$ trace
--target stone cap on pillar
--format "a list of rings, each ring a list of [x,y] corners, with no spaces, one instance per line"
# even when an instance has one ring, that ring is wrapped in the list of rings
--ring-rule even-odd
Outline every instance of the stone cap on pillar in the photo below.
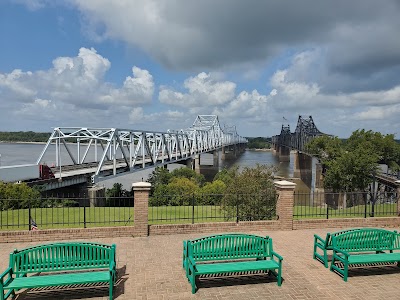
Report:
[[[276,188],[285,189],[295,189],[296,185],[296,183],[285,180],[280,180],[282,181],[278,181],[274,182],[274,184]]]
[[[134,191],[149,190],[151,189],[151,183],[147,182],[135,182],[137,183],[132,183],[132,187]]]

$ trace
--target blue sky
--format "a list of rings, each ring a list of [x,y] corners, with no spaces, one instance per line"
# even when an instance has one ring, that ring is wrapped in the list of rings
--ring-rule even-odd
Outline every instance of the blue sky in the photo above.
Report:
[[[95,0],[2,0],[0,4],[0,131],[32,130],[37,131],[51,131],[53,127],[71,126],[94,127],[113,127],[164,131],[189,127],[199,114],[217,114],[221,124],[236,125],[239,134],[246,136],[271,136],[279,133],[284,117],[294,130],[299,115],[312,116],[320,131],[346,138],[355,130],[360,128],[394,134],[399,138],[400,112],[400,42],[398,36],[400,5],[397,0],[387,0],[383,4],[373,0],[301,1],[178,0],[172,1],[150,0],[123,0],[117,1]]]

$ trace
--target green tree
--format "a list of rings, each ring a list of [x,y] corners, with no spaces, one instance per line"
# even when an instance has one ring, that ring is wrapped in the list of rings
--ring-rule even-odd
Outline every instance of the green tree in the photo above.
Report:
[[[15,209],[26,208],[30,206],[33,207],[38,207],[40,204],[40,192],[36,189],[30,187],[25,183],[6,183],[0,182],[0,210]]]
[[[314,138],[313,140],[306,145],[307,152],[314,156],[318,158],[322,164],[324,164],[329,161],[335,159],[342,154],[344,150],[344,146],[342,141],[336,137],[324,135],[319,137]]]
[[[229,169],[225,168],[218,172],[215,176],[213,180],[219,180],[225,183],[226,186],[230,185],[230,184],[234,178],[238,175],[239,171],[239,166],[235,165],[236,166],[233,166]]]
[[[212,182],[206,182],[204,186],[200,188],[200,192],[198,204],[205,205],[213,205],[220,204],[224,194],[226,190],[226,184],[221,180],[216,179]]]
[[[274,218],[276,213],[276,194],[273,182],[273,174],[275,170],[273,167],[257,164],[256,167],[246,167],[234,177],[226,189],[224,198],[223,198],[221,206],[226,212],[228,219],[237,216],[239,220],[245,221],[256,220],[264,220]]]
[[[378,155],[369,149],[361,147],[350,151],[344,152],[334,160],[330,160],[327,164],[327,170],[324,179],[324,187],[330,189],[334,192],[344,192],[365,191],[373,180],[371,174],[376,173],[377,165]]]
[[[194,180],[183,177],[175,177],[166,185],[161,184],[157,186],[154,191],[154,199],[152,204],[159,205],[174,205],[172,206],[181,205],[190,205],[194,197],[198,194],[199,188],[198,184]],[[157,203],[153,202],[157,201]]]
[[[156,167],[153,171],[149,176],[147,180],[147,182],[151,183],[151,195],[153,195],[156,188],[160,185],[164,185],[168,184],[172,176],[168,169],[167,169],[163,167]]]
[[[196,171],[192,169],[185,167],[181,167],[183,168],[178,168],[172,171],[171,174],[171,178],[186,178],[190,180],[192,180],[200,186],[204,184],[205,182],[205,177],[201,174],[196,173]]]

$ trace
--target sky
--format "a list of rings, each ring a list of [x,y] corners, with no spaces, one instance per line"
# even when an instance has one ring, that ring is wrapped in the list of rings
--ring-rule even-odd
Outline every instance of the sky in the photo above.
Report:
[[[217,115],[221,126],[235,126],[239,135],[248,137],[279,135],[283,123],[294,131],[299,116],[307,117],[311,115],[320,131],[343,138],[349,137],[357,128],[400,136],[400,17],[400,1],[396,0],[329,0],[325,1],[305,0],[167,0],[0,0],[0,131],[27,131],[50,132],[55,127],[93,127],[161,131],[186,129],[192,125],[197,115]]]

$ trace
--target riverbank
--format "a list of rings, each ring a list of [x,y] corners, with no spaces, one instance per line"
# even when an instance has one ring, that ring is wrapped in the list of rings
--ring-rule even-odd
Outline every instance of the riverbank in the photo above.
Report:
[[[0,144],[33,144],[44,145],[47,143],[45,142],[36,142],[20,141],[0,141]]]

